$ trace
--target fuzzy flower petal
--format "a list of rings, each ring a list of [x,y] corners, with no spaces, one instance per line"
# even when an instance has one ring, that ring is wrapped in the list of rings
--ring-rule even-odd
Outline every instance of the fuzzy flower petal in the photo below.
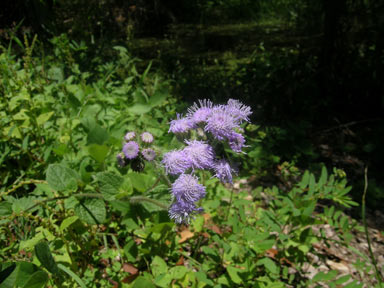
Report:
[[[186,146],[183,150],[190,160],[193,169],[211,169],[214,163],[214,152],[212,147],[208,144],[202,141],[195,140],[189,141],[188,140],[184,142],[186,142],[188,146]]]
[[[242,149],[245,145],[245,139],[243,135],[235,132],[232,132],[230,136],[228,137],[229,145],[233,151],[238,153],[242,152]]]
[[[146,143],[148,143],[148,144],[153,142],[154,138],[152,134],[148,132],[143,132],[141,135],[141,140]]]
[[[185,152],[180,150],[175,150],[164,154],[162,162],[167,174],[176,175],[184,173],[187,169],[191,168],[191,163]]]
[[[187,224],[190,223],[191,219],[193,219],[195,215],[202,212],[202,208],[197,208],[194,204],[182,202],[176,202],[171,205],[171,206],[169,210],[169,217],[174,220],[177,224],[181,224],[183,223]]]
[[[172,194],[178,202],[182,202],[193,203],[203,198],[206,194],[205,187],[198,183],[198,177],[188,174],[181,174],[177,180],[173,183],[171,188]]]
[[[205,131],[210,132],[217,139],[221,141],[230,136],[234,129],[239,127],[239,126],[235,118],[228,113],[227,114],[223,105],[219,107],[215,107],[212,111],[211,116],[207,119],[207,123],[205,127]]]
[[[222,183],[233,183],[232,180],[232,173],[235,172],[236,172],[230,165],[226,160],[222,159],[216,162],[214,167],[215,175]]]
[[[123,148],[123,152],[127,159],[133,159],[137,157],[139,153],[139,147],[137,143],[133,141],[130,141],[124,145]]]
[[[177,119],[171,121],[170,124],[170,128],[168,132],[171,132],[175,134],[180,134],[185,133],[194,128],[194,124],[192,120],[189,118],[181,118],[183,117],[179,114],[177,114]]]
[[[136,133],[132,131],[131,131],[127,133],[126,134],[124,137],[124,138],[126,141],[130,141],[136,137]]]
[[[188,109],[188,113],[187,116],[196,124],[198,124],[206,121],[210,115],[212,111],[213,103],[209,100],[205,99],[203,100],[199,100],[199,104],[196,103]]]
[[[232,99],[229,99],[226,106],[225,107],[225,111],[233,117],[240,123],[242,123],[242,121],[246,121],[249,122],[249,117],[252,113],[251,108],[241,103],[240,101]]]
[[[148,161],[152,161],[154,160],[156,156],[156,152],[152,149],[150,148],[146,148],[141,151],[142,156],[143,154],[144,159]]]

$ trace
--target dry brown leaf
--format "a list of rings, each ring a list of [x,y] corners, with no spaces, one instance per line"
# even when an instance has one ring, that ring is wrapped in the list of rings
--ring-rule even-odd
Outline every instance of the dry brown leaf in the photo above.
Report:
[[[177,260],[176,266],[183,266],[184,264],[184,257],[182,254],[181,256],[178,261]]]
[[[194,236],[194,233],[190,231],[187,229],[186,229],[182,231],[178,234],[182,237],[181,238],[178,242],[178,243],[182,243],[186,241]]]
[[[123,271],[124,271],[131,274],[131,275],[135,275],[138,274],[139,270],[133,266],[134,265],[128,263],[124,263],[123,266]]]
[[[212,225],[210,228],[212,231],[220,235],[222,234],[222,232],[220,228],[216,225]]]
[[[267,256],[274,259],[275,257],[278,253],[278,251],[276,249],[272,248],[270,250],[269,248],[266,252],[266,256]]]

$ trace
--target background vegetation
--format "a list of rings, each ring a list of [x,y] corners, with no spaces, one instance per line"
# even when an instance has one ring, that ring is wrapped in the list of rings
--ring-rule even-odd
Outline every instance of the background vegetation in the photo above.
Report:
[[[279,0],[149,1],[18,0],[5,2],[0,12],[0,128],[0,287],[244,287],[382,287],[383,215],[384,105],[384,4],[373,0],[308,1]],[[248,144],[247,153],[238,158],[240,173],[234,187],[225,186],[203,174],[208,193],[202,204],[206,211],[189,226],[177,226],[170,222],[165,208],[170,202],[167,182],[158,170],[158,164],[147,164],[141,173],[116,166],[116,154],[120,151],[123,135],[130,130],[151,132],[155,137],[155,148],[159,155],[179,146],[178,140],[168,133],[169,121],[198,99],[206,98],[223,104],[229,98],[238,99],[253,108],[252,123],[244,126]],[[355,246],[360,233],[366,246]],[[348,256],[341,256],[333,251],[340,249]],[[348,259],[348,270],[339,268]]]

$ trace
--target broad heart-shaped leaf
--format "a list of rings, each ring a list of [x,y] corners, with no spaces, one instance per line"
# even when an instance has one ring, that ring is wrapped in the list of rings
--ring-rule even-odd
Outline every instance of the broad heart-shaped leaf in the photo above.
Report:
[[[115,195],[119,193],[119,189],[123,183],[124,179],[124,178],[112,172],[101,172],[95,175],[95,177],[99,185],[100,189],[100,191],[103,195],[106,200],[113,200],[115,199]]]
[[[88,146],[88,152],[92,158],[94,158],[97,162],[102,163],[103,163],[108,154],[109,150],[109,147],[105,145],[93,144],[92,144]]]
[[[26,287],[24,285],[30,277],[32,275],[37,271],[39,271],[39,268],[35,265],[31,263],[27,262],[17,262],[16,264],[16,268],[4,279],[1,278],[3,271],[7,269],[13,269],[8,267],[10,267],[14,265],[14,263],[6,263],[6,265],[11,265],[4,268],[3,269],[3,270],[0,274],[0,287],[3,288]]]
[[[58,273],[58,268],[56,263],[50,251],[50,249],[48,243],[44,241],[38,243],[35,247],[35,252],[36,256],[42,265],[50,272],[54,274]]]
[[[24,285],[23,288],[38,288],[45,287],[45,285],[48,280],[48,274],[44,271],[38,271],[33,274],[30,277]]]
[[[73,170],[61,164],[50,164],[48,167],[46,175],[46,179],[51,188],[58,191],[76,190],[77,188],[77,181],[79,178],[76,172]]]
[[[82,199],[82,201],[75,206],[74,211],[75,209],[75,214],[83,221],[89,224],[100,224],[105,222],[106,218],[106,213],[105,202],[101,199],[89,198],[85,198],[87,199]]]

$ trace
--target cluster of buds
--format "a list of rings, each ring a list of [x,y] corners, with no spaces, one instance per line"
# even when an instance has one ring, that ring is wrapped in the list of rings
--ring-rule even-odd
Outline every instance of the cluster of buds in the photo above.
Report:
[[[135,132],[131,131],[124,136],[123,148],[121,152],[117,154],[117,162],[120,167],[124,167],[129,164],[133,171],[141,172],[145,166],[145,161],[153,161],[156,156],[156,152],[150,147],[154,139],[153,135],[148,132],[143,132],[138,138]]]
[[[183,141],[186,146],[182,149],[168,152],[163,157],[162,163],[167,174],[178,177],[172,185],[171,190],[173,198],[173,202],[169,210],[169,216],[177,223],[189,223],[194,216],[202,211],[202,208],[196,206],[196,202],[206,196],[206,191],[204,186],[198,183],[198,177],[194,174],[199,170],[207,170],[212,172],[221,182],[232,184],[232,174],[237,172],[228,156],[222,155],[226,145],[235,153],[241,153],[244,146],[245,148],[245,139],[242,134],[243,130],[240,125],[245,121],[249,122],[249,117],[252,113],[250,107],[244,105],[238,100],[229,99],[226,105],[214,105],[210,100],[201,100],[188,109],[188,114],[184,117],[178,114],[176,119],[171,121],[169,131],[175,134],[179,140]]]

